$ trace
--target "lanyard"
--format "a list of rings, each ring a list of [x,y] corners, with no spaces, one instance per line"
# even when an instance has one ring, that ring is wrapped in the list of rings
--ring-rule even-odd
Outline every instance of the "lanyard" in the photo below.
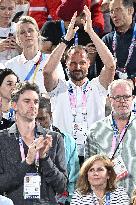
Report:
[[[113,134],[112,145],[111,151],[112,155],[111,159],[113,159],[117,151],[117,150],[122,142],[123,140],[129,125],[129,120],[128,122],[123,129],[120,135],[120,137],[118,145],[116,147],[117,140],[118,134],[119,136],[119,131],[117,127],[116,123],[113,117],[112,118],[113,125],[112,123],[113,130]]]
[[[110,192],[107,192],[106,195],[106,205],[110,205]]]
[[[78,33],[76,31],[74,38],[74,45],[77,46],[78,44]]]
[[[76,96],[74,92],[74,89],[70,83],[69,84],[68,90],[69,96],[70,104],[72,112],[73,118],[74,116],[74,123],[75,121],[76,113],[77,101]],[[88,90],[88,86],[89,80],[87,80],[87,82],[83,85],[82,90],[82,113],[84,121],[88,120],[86,118],[87,113],[87,109],[86,105],[87,103],[87,99],[86,94]],[[90,90],[90,87],[89,88]]]
[[[65,21],[61,20],[61,30],[63,34],[64,37],[66,34],[65,29],[64,22]],[[78,33],[76,31],[74,38],[74,45],[77,46],[78,44]]]
[[[25,161],[25,155],[23,141],[21,135],[19,135],[19,144],[21,156],[22,162]],[[38,172],[39,164],[39,152],[36,153],[35,161],[35,165],[37,169]],[[34,131],[35,139],[38,137],[37,134],[37,129],[36,127]]]
[[[61,22],[61,30],[63,34],[64,37],[66,33],[65,30],[64,21],[62,19]]]
[[[106,195],[106,203],[103,203],[103,205],[105,204],[106,205],[110,205],[110,192],[107,192]],[[93,197],[93,201],[95,205],[95,201]],[[97,200],[98,200],[98,199],[97,198]]]
[[[136,102],[134,102],[134,106],[132,112],[136,113]]]
[[[40,57],[39,57],[39,60],[37,61],[37,63],[34,64],[31,69],[25,78],[24,81],[29,81],[32,75],[33,75],[33,78],[32,81],[34,83],[36,76],[39,69],[39,68],[41,61],[43,60],[43,58],[44,57],[43,54],[41,53]],[[34,75],[33,74],[34,74]]]
[[[127,66],[130,61],[134,48],[135,44],[136,32],[136,24],[135,24],[133,32],[133,34],[132,38],[131,43],[128,50],[128,56],[125,64],[123,70],[124,74],[126,72]],[[112,47],[113,51],[113,55],[116,60],[117,58],[116,52],[117,44],[117,34],[115,30],[113,37]]]

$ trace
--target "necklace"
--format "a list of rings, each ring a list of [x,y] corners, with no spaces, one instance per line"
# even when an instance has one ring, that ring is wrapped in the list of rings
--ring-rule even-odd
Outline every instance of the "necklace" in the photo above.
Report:
[[[99,205],[104,205],[105,195],[102,197],[98,197],[97,195],[98,202],[99,200]]]

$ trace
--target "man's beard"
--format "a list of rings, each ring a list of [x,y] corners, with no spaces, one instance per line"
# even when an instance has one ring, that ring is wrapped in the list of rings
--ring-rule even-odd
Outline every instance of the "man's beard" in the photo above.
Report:
[[[73,71],[69,71],[69,76],[72,80],[76,81],[80,81],[84,79],[86,76],[87,78],[87,72],[80,70],[75,70]]]
[[[129,119],[131,112],[128,111],[127,113],[120,113],[122,114],[115,112],[117,113],[112,114],[115,115],[113,116],[120,120],[125,120]]]

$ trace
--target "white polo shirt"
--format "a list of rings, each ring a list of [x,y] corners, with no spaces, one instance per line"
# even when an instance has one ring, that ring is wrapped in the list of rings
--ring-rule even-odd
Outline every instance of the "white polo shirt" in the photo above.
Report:
[[[76,108],[77,116],[76,118],[78,123],[82,123],[83,122],[82,109],[82,85],[81,87],[77,86],[70,81],[64,81],[60,80],[58,86],[52,91],[49,94],[51,98],[51,102],[53,115],[53,125],[59,128],[61,132],[67,133],[72,136],[72,127],[73,119],[68,90],[69,82],[71,83],[74,89],[76,89],[77,97],[76,95],[77,103]],[[87,117],[88,129],[91,125],[91,124],[105,117],[105,107],[107,92],[105,88],[101,85],[99,81],[99,77],[97,77],[90,81],[89,80],[89,85],[90,89],[86,92],[87,103],[86,104],[87,113]]]
[[[35,64],[37,63],[41,55],[41,53],[39,50],[37,54],[32,60],[27,60],[24,55],[22,52],[22,54],[17,56],[6,62],[5,66],[8,68],[12,69],[17,75],[19,78],[21,82],[25,80],[26,77],[31,70],[34,65]],[[49,56],[49,54],[42,54],[42,60],[38,68],[38,72],[36,74],[35,79],[34,77],[34,73],[33,73],[28,81],[31,82],[33,82],[33,78],[34,80],[34,82],[39,86],[41,94],[46,92],[44,85],[43,69],[46,61]],[[65,77],[61,63],[60,63],[58,67],[58,74],[61,79],[65,79]]]

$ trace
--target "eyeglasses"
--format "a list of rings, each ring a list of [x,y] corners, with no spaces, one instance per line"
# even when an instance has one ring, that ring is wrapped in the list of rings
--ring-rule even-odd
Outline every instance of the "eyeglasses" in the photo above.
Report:
[[[121,100],[128,101],[129,101],[132,96],[133,95],[124,95],[120,96],[122,95],[119,95],[115,96],[111,96],[109,97],[113,99],[117,102],[120,102]]]

